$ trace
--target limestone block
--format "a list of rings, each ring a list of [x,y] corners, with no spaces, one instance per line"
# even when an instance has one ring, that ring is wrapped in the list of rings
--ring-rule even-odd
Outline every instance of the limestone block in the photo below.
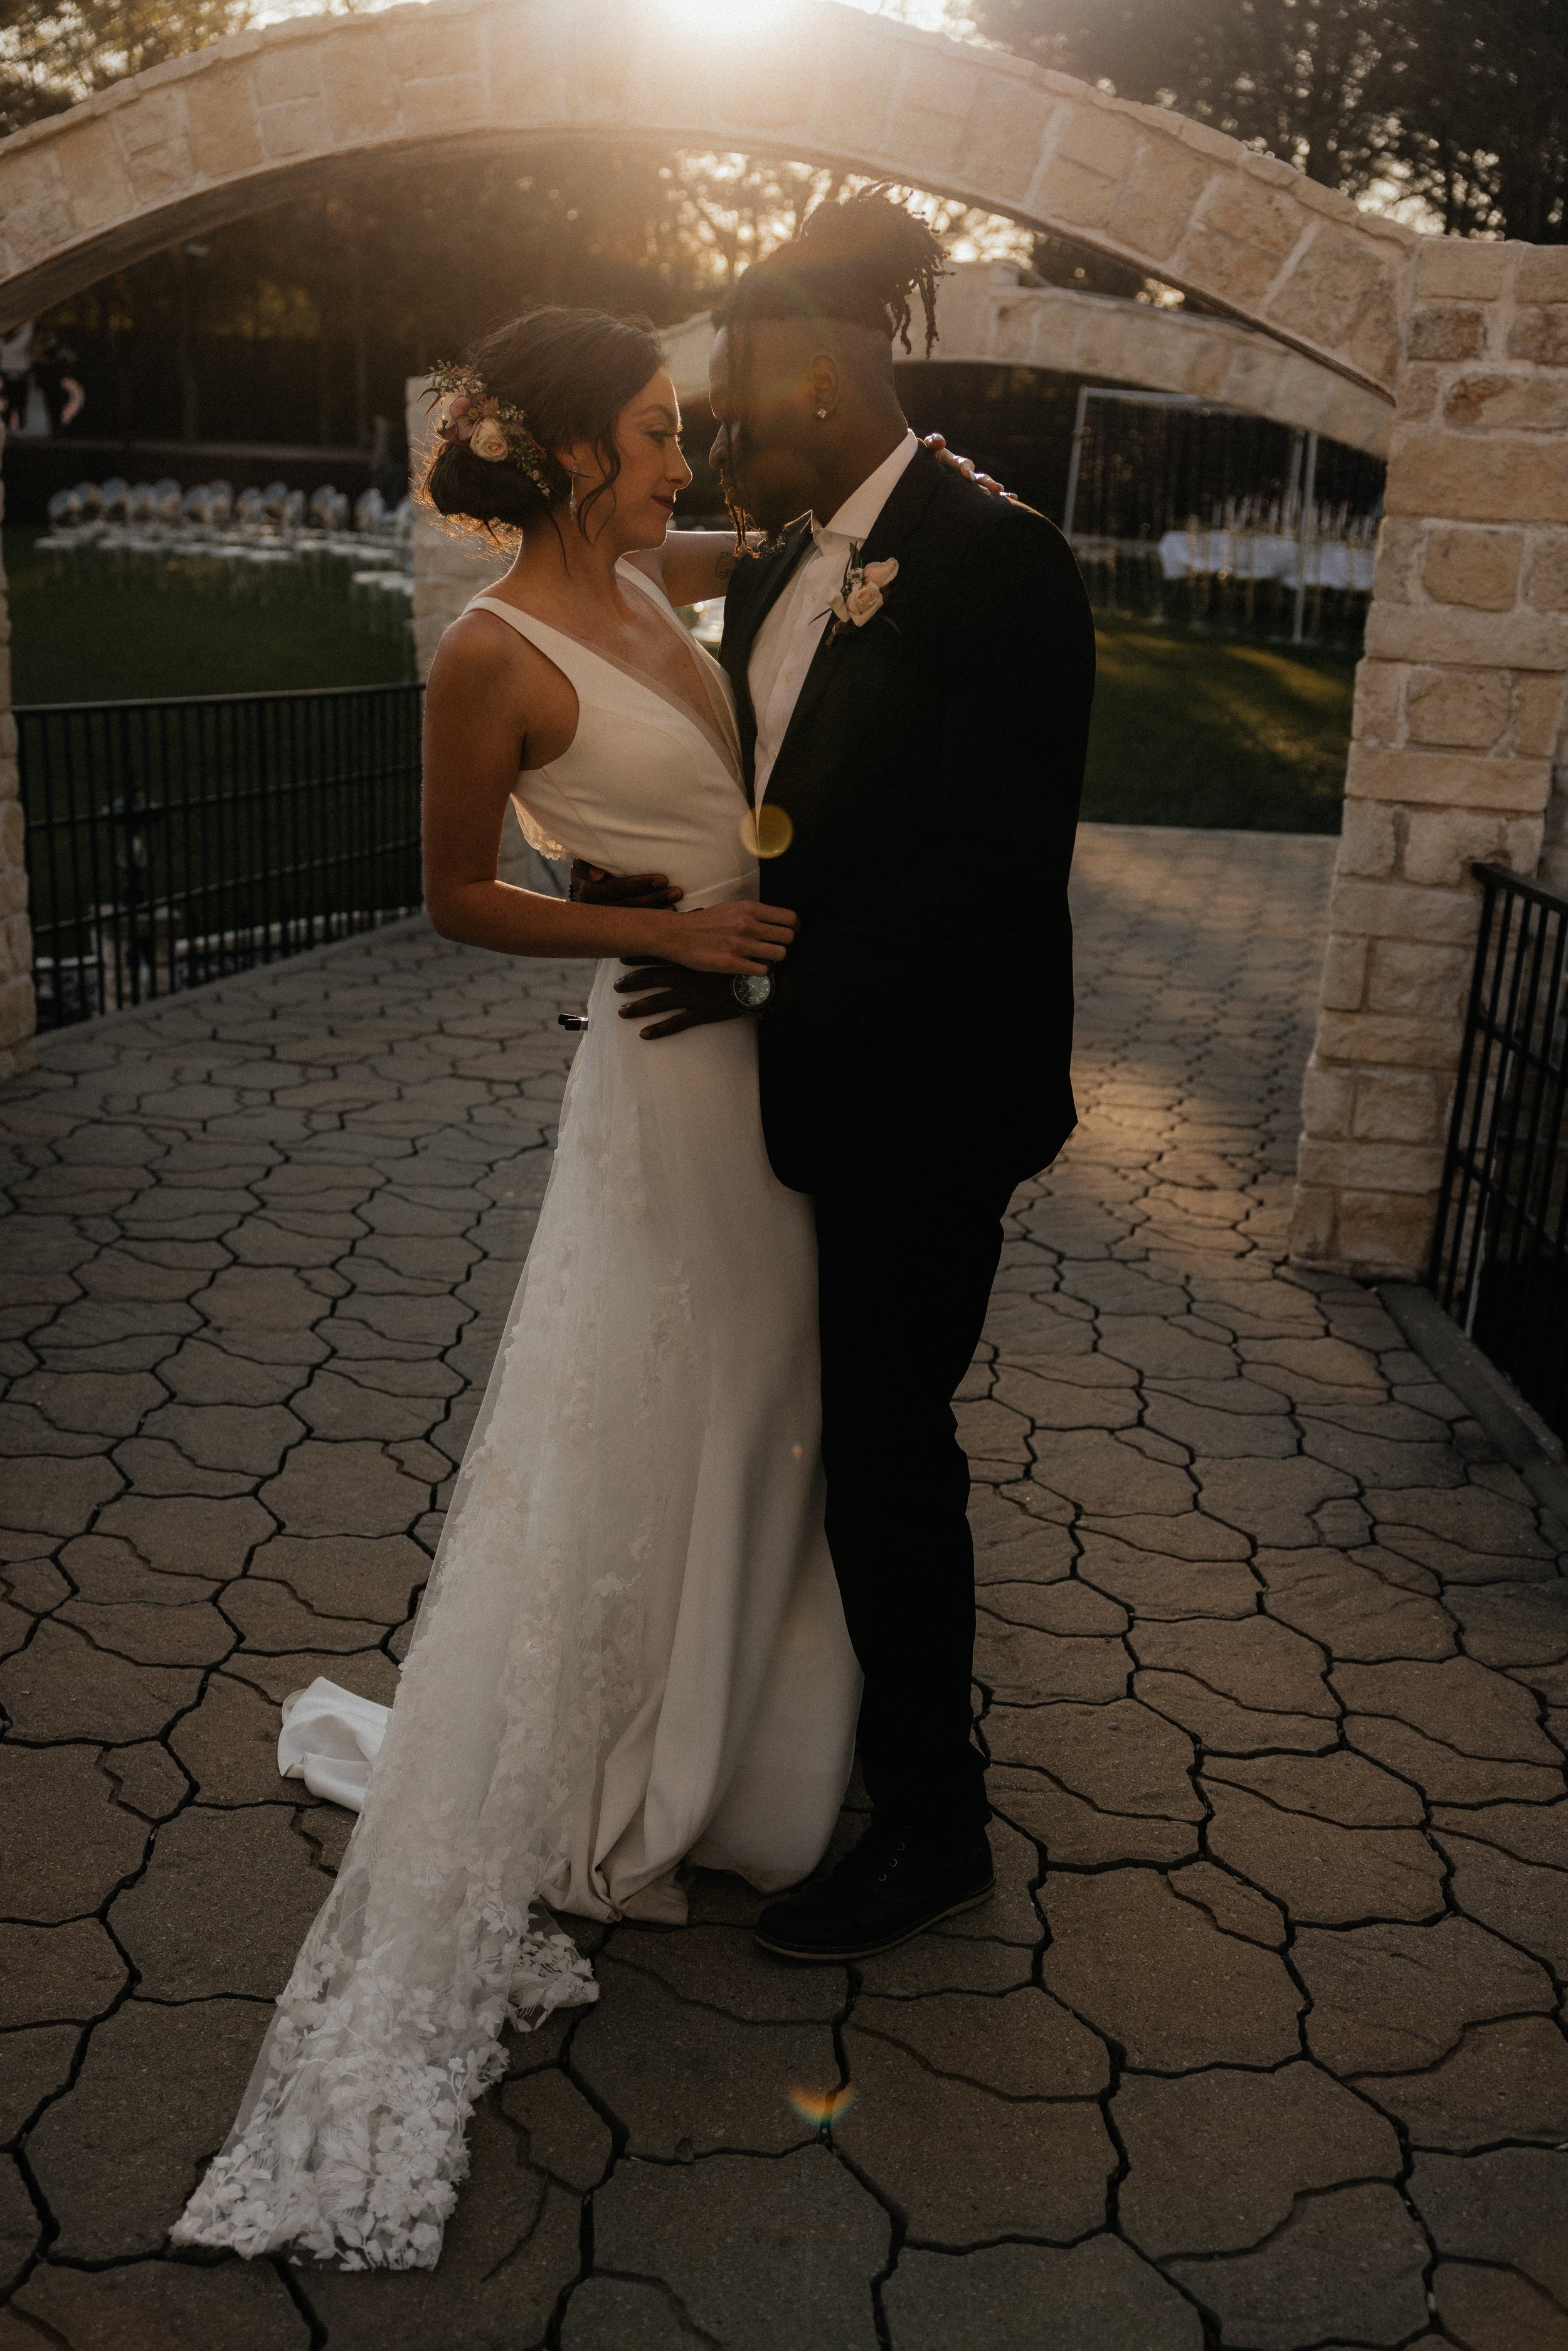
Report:
[[[1492,372],[1463,375],[1448,390],[1443,406],[1444,422],[1462,428],[1482,425],[1491,430],[1560,432],[1568,426],[1568,376]]]
[[[969,111],[977,97],[984,72],[980,67],[956,66],[950,57],[939,51],[920,49],[906,59],[889,140],[898,152],[915,152],[929,158],[933,170],[949,173],[963,159],[969,172],[986,172],[986,157],[966,138]]]
[[[1421,236],[1416,245],[1416,283],[1421,298],[1490,302],[1505,290],[1511,257],[1507,247],[1500,245],[1474,243],[1447,236]]]
[[[1411,673],[1405,698],[1409,739],[1426,745],[1490,749],[1500,742],[1509,727],[1512,699],[1508,674],[1490,669],[1421,668]]]
[[[1270,319],[1330,349],[1343,340],[1367,307],[1383,291],[1386,275],[1385,262],[1355,233],[1324,224],[1316,229],[1268,308]]]
[[[1475,946],[1479,893],[1473,889],[1418,889],[1408,882],[1365,882],[1357,874],[1338,874],[1328,905],[1328,917],[1334,931],[1355,931],[1367,938],[1424,938],[1444,947]]]
[[[200,177],[210,181],[256,167],[264,156],[249,67],[226,63],[189,84],[185,100],[186,127],[193,162]]]
[[[1322,1002],[1340,1009],[1357,1010],[1364,1000],[1370,945],[1365,939],[1331,937],[1326,952],[1322,982]]]
[[[1397,869],[1400,845],[1396,818],[1392,806],[1347,799],[1343,807],[1338,864],[1339,873],[1372,879],[1392,876]]]
[[[1327,1138],[1303,1137],[1301,1148],[1300,1169],[1301,1182],[1340,1186],[1367,1186],[1389,1195],[1435,1192],[1442,1175],[1443,1153],[1439,1144],[1416,1144],[1360,1140],[1343,1142]]]
[[[1288,198],[1254,186],[1241,172],[1219,173],[1210,183],[1183,246],[1179,262],[1184,275],[1209,290],[1239,303],[1255,302],[1262,298],[1301,233],[1301,216]]]
[[[251,72],[256,105],[264,110],[279,105],[321,97],[321,48],[316,42],[295,42],[267,46],[252,63]]]
[[[1406,356],[1412,360],[1453,361],[1479,358],[1485,348],[1485,314],[1478,308],[1446,306],[1418,308],[1411,318]]]
[[[1357,1140],[1419,1144],[1441,1141],[1446,1129],[1447,1090],[1434,1075],[1393,1070],[1378,1070],[1359,1073],[1354,1081],[1354,1106],[1351,1129]]]
[[[325,100],[318,96],[286,100],[258,109],[259,131],[265,157],[269,162],[280,162],[297,155],[319,152],[330,144],[331,134],[329,118]]]
[[[1392,281],[1385,280],[1382,289],[1369,301],[1343,349],[1343,357],[1367,379],[1392,391],[1398,381],[1400,347],[1403,327],[1403,311]]]
[[[1167,138],[1143,143],[1123,184],[1107,222],[1112,233],[1124,245],[1157,262],[1175,253],[1212,176],[1210,166],[1199,157],[1180,152]]]
[[[8,272],[42,259],[70,241],[74,232],[69,202],[60,164],[54,152],[38,152],[35,148],[10,160],[6,172],[4,230]],[[81,136],[81,126],[74,126],[69,143]],[[68,139],[62,133],[60,143],[62,152]]]
[[[1509,358],[1554,368],[1568,367],[1568,304],[1519,310],[1511,325],[1507,346]]]
[[[1435,528],[1426,539],[1422,578],[1427,595],[1437,601],[1495,611],[1511,611],[1516,601],[1524,544],[1522,533],[1517,530],[1453,526]]]
[[[1403,738],[1401,714],[1402,692],[1406,672],[1403,665],[1364,659],[1357,667],[1353,718],[1353,737],[1357,741],[1394,745]]]
[[[476,74],[446,77],[437,79],[402,82],[399,92],[401,122],[404,131],[413,134],[451,132],[480,128],[486,120],[483,78]]]
[[[478,78],[483,66],[477,21],[474,16],[445,11],[432,13],[412,8],[383,18],[383,33],[392,72],[400,83],[462,77]]]
[[[75,224],[79,231],[87,232],[123,219],[133,209],[135,202],[119,148],[109,125],[99,120],[83,123],[78,135],[61,143],[60,166]]]
[[[1372,1271],[1385,1270],[1416,1273],[1427,1263],[1436,1211],[1436,1176],[1427,1191],[1388,1193],[1346,1188],[1339,1197],[1333,1254],[1338,1260]]]
[[[321,64],[322,86],[331,139],[335,144],[353,144],[382,136],[394,127],[398,111],[398,90],[383,41],[367,27],[355,26],[334,35],[322,45]]]
[[[1412,584],[1427,539],[1426,527],[1421,520],[1385,516],[1379,526],[1374,585],[1375,609],[1392,602],[1406,604],[1412,601]]]
[[[1348,757],[1347,796],[1457,808],[1498,809],[1533,814],[1543,809],[1550,791],[1550,768],[1543,759],[1476,758],[1409,747],[1385,748],[1354,743]]]
[[[1568,534],[1556,532],[1533,536],[1529,543],[1526,585],[1526,600],[1534,611],[1553,613],[1568,613]]]
[[[136,202],[143,206],[165,204],[190,191],[197,174],[186,127],[183,91],[165,90],[143,95],[135,108],[121,108],[116,119],[117,134]]]
[[[1448,370],[1437,365],[1419,362],[1406,362],[1398,376],[1398,422],[1401,427],[1429,420],[1436,411],[1446,385]]]
[[[1313,1060],[1303,1075],[1302,1116],[1304,1132],[1314,1136],[1343,1139],[1351,1134],[1358,1080],[1344,1071],[1323,1066]]]
[[[1013,75],[996,72],[983,82],[970,116],[969,138],[972,155],[985,159],[986,184],[998,201],[1024,204],[1040,166],[1046,126],[1052,110],[1043,103],[1037,87]]]
[[[841,143],[880,151],[898,76],[900,53],[896,46],[866,29],[835,26],[831,47],[824,60],[810,125],[813,142],[831,146]],[[1041,105],[1041,120],[1049,120],[1049,109]]]
[[[1419,1016],[1446,1023],[1462,1017],[1471,974],[1471,956],[1464,948],[1395,940],[1371,942],[1366,1008],[1373,1012]]]
[[[1479,521],[1568,521],[1568,442],[1537,442],[1503,435],[1484,439],[1428,428],[1418,428],[1396,436],[1385,492],[1390,511]],[[1564,363],[1568,365],[1568,337],[1564,340]]]
[[[1400,607],[1375,599],[1366,622],[1366,651],[1379,658],[1413,663],[1484,664],[1511,670],[1542,669],[1560,674],[1568,663],[1568,621],[1552,614],[1488,613],[1438,605]]]
[[[1369,1011],[1346,1013],[1325,1008],[1319,1016],[1316,1052],[1323,1062],[1384,1065],[1447,1071],[1458,1058],[1458,1034],[1436,1029],[1430,1022]]]
[[[743,39],[712,45],[706,62],[711,74],[712,104],[724,119],[776,130],[809,122],[819,88],[821,59],[814,44],[802,43],[793,30],[753,26]]]
[[[1557,750],[1563,733],[1563,681],[1543,674],[1535,674],[1514,680],[1511,748],[1521,757],[1549,756]]]
[[[1469,867],[1473,860],[1496,862],[1525,875],[1534,873],[1543,831],[1542,818],[1511,818],[1478,809],[1455,808],[1414,810],[1408,819],[1403,866],[1407,878],[1418,883],[1448,887],[1468,878]]]

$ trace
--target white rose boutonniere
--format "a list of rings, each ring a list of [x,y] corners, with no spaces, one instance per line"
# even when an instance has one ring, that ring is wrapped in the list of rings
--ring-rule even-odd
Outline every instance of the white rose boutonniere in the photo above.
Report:
[[[885,592],[898,574],[899,565],[895,559],[885,559],[867,564],[862,560],[862,547],[856,545],[852,546],[839,590],[830,598],[828,609],[834,620],[829,641],[848,628],[862,628],[883,609]]]

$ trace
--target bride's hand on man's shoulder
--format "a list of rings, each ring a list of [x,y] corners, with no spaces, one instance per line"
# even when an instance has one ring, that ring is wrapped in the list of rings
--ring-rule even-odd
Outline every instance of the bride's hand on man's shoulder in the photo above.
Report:
[[[958,472],[991,495],[1011,500],[1012,496],[997,479],[977,469],[972,460],[951,450],[941,434],[933,433],[924,436],[924,444],[943,464]]]

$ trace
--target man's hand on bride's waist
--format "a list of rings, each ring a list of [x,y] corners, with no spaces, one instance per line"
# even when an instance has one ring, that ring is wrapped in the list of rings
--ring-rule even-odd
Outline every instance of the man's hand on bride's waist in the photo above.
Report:
[[[651,1040],[678,1034],[685,1029],[748,1017],[734,994],[734,980],[723,974],[697,972],[669,964],[637,963],[627,957],[633,967],[616,986],[615,993],[636,998],[619,1009],[622,1020],[647,1020],[654,1024],[641,1029],[642,1039]]]
[[[574,902],[611,907],[674,908],[682,894],[681,890],[660,872],[617,876],[586,861],[574,858],[571,868],[570,896]]]

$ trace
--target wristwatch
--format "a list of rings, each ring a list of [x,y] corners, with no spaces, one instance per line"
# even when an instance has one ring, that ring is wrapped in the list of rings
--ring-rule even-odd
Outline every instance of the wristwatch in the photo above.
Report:
[[[758,1014],[766,1008],[773,994],[773,981],[770,974],[742,974],[732,980],[732,992],[737,1004],[743,1011],[753,1015]]]

